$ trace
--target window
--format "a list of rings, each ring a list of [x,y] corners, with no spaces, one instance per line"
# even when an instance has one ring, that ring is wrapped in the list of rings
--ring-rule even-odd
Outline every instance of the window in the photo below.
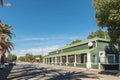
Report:
[[[87,55],[84,55],[84,61],[82,62],[87,63]]]
[[[68,55],[68,62],[70,63],[74,63],[75,61],[75,56],[74,55],[70,55],[69,57]]]
[[[107,63],[115,63],[115,55],[113,54],[107,54]]]
[[[87,63],[87,54],[81,54],[81,63]]]

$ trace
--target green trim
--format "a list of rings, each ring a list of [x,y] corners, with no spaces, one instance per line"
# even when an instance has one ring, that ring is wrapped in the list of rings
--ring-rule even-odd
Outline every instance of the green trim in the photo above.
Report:
[[[96,69],[98,69],[98,64],[91,64],[91,68]]]
[[[86,68],[86,64],[84,63],[82,63],[78,64],[77,62],[76,67]]]
[[[109,42],[111,40],[108,40],[96,37],[96,38],[86,40],[86,41],[81,42],[74,44],[70,45],[66,45],[66,46],[60,48],[53,51],[52,52],[64,49],[76,46],[88,43],[88,42],[97,41],[97,40],[102,41]]]
[[[62,66],[66,66],[66,63],[61,63]]]
[[[71,55],[78,54],[82,54],[90,52],[96,49],[97,48],[93,48],[91,49],[87,49],[74,51],[64,53],[52,55],[45,56],[48,57],[55,57],[62,56]]]
[[[74,64],[75,63],[68,63],[68,66],[72,66],[73,68]]]

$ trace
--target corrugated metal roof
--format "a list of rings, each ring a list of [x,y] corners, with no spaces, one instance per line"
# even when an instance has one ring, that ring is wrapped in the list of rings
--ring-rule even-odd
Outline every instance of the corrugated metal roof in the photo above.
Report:
[[[63,53],[56,54],[54,55],[49,55],[45,57],[54,57],[61,56],[70,55],[79,54],[83,54],[89,52],[90,52],[96,49],[96,46],[95,48],[89,49],[80,50],[74,51]]]
[[[83,41],[75,44],[67,45],[63,47],[57,49],[53,51],[50,52],[52,52],[64,49],[69,48],[80,45],[85,44],[89,42],[100,40],[101,41],[107,41],[107,42],[111,40],[101,39],[103,38],[94,37],[96,38],[85,40],[87,41]]]

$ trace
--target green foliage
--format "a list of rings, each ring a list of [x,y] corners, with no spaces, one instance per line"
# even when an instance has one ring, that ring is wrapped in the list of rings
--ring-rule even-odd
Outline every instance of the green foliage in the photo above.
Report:
[[[77,39],[73,41],[69,44],[67,45],[71,45],[77,43],[82,42],[82,40]]]
[[[43,62],[43,56],[41,55],[34,55],[34,60],[38,62]]]
[[[10,53],[11,50],[13,50],[14,46],[12,42],[9,40],[11,40],[13,36],[11,35],[13,35],[12,31],[12,27],[6,24],[3,24],[1,20],[0,22],[0,46],[3,54],[7,53],[6,52]]]
[[[33,55],[29,53],[28,52],[25,56],[21,56],[17,59],[21,61],[31,62],[35,61],[36,62],[43,62],[43,56],[41,55]]]
[[[21,61],[25,61],[25,56],[21,56],[17,59]]]
[[[17,60],[17,56],[12,54],[9,54],[8,56],[8,60],[13,61]]]
[[[32,62],[34,60],[34,56],[32,54],[28,53],[25,55],[26,62],[27,61],[28,62]]]
[[[107,27],[109,36],[110,36],[110,40],[112,44],[113,43],[117,45],[118,45],[118,46],[120,50],[120,0],[93,0],[94,7],[96,12],[96,16],[95,14],[97,25],[103,28],[103,27]]]
[[[109,37],[108,33],[103,31],[100,29],[95,32],[91,32],[88,37],[88,39],[90,39],[96,37],[102,38],[105,39],[109,39]]]

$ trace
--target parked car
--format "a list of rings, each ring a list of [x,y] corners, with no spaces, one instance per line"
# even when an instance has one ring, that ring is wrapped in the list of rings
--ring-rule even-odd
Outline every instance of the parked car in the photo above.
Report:
[[[7,66],[9,65],[8,60],[8,58],[5,58],[4,61],[4,65]]]
[[[9,65],[16,65],[16,61],[9,61]]]
[[[5,67],[6,66],[2,63],[0,63],[0,69],[4,69]]]
[[[7,62],[5,62],[4,65],[7,66],[10,64]]]

